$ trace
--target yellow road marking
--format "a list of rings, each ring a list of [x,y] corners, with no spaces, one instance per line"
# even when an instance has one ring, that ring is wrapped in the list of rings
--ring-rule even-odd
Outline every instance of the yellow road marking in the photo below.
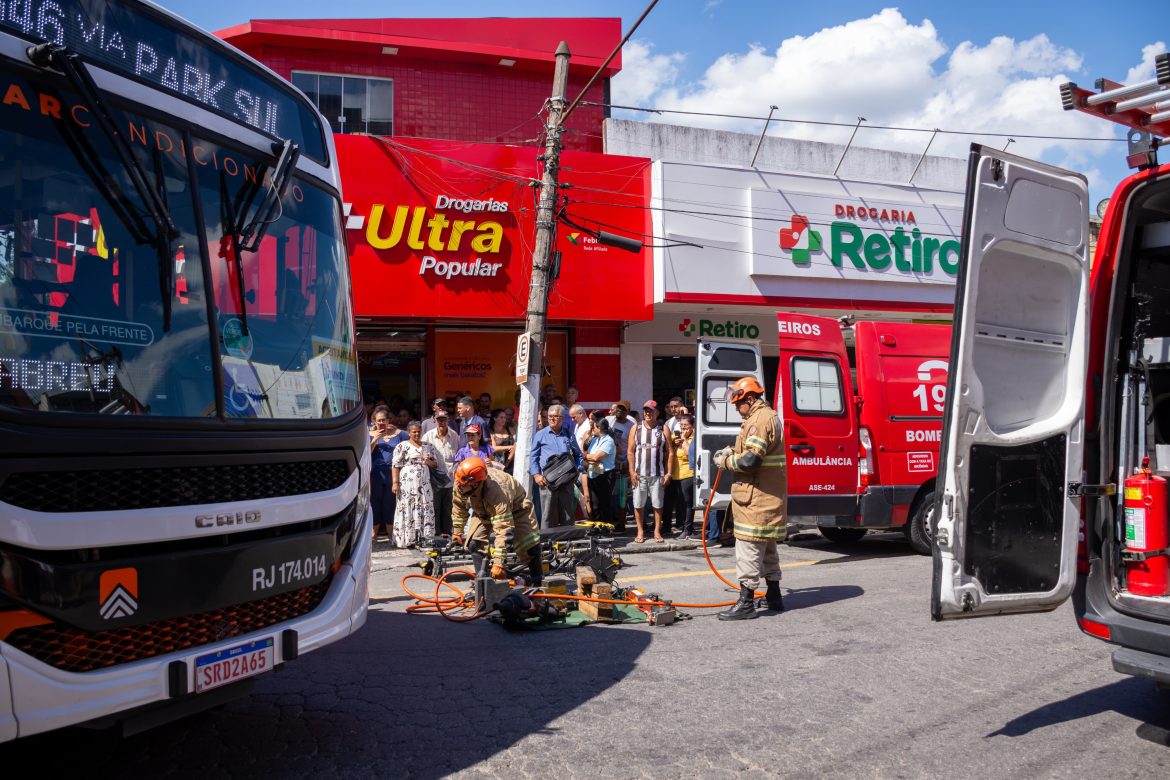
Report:
[[[630,581],[647,581],[707,575],[711,574],[710,568],[706,568],[696,571],[667,573],[661,574],[649,575],[638,577],[621,577],[623,582]],[[780,568],[791,568],[813,565],[823,562],[819,560],[808,560],[781,564]],[[716,570],[721,574],[735,574],[735,568]]]

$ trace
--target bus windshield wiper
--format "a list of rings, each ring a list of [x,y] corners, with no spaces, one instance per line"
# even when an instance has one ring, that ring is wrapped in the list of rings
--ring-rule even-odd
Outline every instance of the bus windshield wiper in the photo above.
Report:
[[[247,311],[247,299],[242,264],[242,252],[253,253],[257,251],[269,227],[280,216],[275,212],[280,205],[291,179],[300,153],[299,146],[290,140],[285,140],[282,145],[274,144],[273,151],[280,149],[276,162],[269,177],[270,186],[251,219],[246,225],[239,225],[255,192],[240,191],[236,205],[232,205],[225,176],[221,171],[221,202],[223,223],[230,237],[241,328],[243,335],[248,336]]]
[[[163,311],[163,330],[169,332],[172,310],[172,269],[171,244],[179,235],[168,208],[160,192],[149,184],[146,171],[135,156],[127,140],[118,130],[115,122],[93,79],[77,54],[62,46],[45,43],[30,47],[27,52],[30,60],[40,67],[53,68],[64,74],[96,118],[99,127],[108,139],[156,229],[154,240],[157,253]]]
[[[293,174],[300,151],[299,146],[290,140],[285,140],[281,147],[277,160],[270,176],[270,187],[251,221],[239,230],[239,248],[247,252],[256,252],[269,227],[276,219],[275,211],[280,205]]]

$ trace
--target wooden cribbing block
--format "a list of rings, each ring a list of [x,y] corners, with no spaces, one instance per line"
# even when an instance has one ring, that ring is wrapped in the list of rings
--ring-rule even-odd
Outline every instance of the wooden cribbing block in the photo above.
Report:
[[[613,605],[609,604],[586,601],[580,601],[577,608],[591,620],[601,622],[609,622],[613,620]],[[612,598],[612,586],[605,583],[595,583],[582,585],[579,589],[580,595],[606,599]]]
[[[575,572],[577,585],[579,592],[583,593],[583,588],[597,583],[597,576],[595,571],[592,567],[586,566],[577,566]]]

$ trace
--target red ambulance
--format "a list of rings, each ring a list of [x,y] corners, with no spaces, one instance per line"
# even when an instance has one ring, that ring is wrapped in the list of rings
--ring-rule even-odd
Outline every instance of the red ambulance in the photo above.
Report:
[[[1156,79],[1129,86],[1101,81],[1096,94],[1068,83],[1061,88],[1064,105],[1129,126],[1129,164],[1140,171],[1120,182],[1107,204],[1093,264],[1089,263],[1088,189],[1085,177],[978,145],[971,150],[949,389],[936,514],[932,614],[937,619],[1054,609],[1071,596],[1081,630],[1118,646],[1112,657],[1115,670],[1170,685],[1170,514],[1166,487],[1170,469],[1170,165],[1156,164],[1157,143],[1170,135],[1170,54],[1156,57]]]
[[[783,420],[788,459],[789,515],[797,525],[815,523],[826,538],[843,543],[858,541],[869,529],[903,529],[916,551],[929,555],[929,518],[934,508],[934,493],[951,334],[947,325],[861,321],[851,327],[855,369],[851,367],[845,327],[836,318],[779,312],[777,326],[780,359],[775,392],[771,400]],[[700,473],[705,486],[710,484],[709,454],[733,439],[741,420],[719,395],[737,377],[752,373],[763,381],[759,346],[750,342],[700,340],[698,385],[704,402],[697,417]],[[729,502],[722,483],[712,506],[722,507]]]

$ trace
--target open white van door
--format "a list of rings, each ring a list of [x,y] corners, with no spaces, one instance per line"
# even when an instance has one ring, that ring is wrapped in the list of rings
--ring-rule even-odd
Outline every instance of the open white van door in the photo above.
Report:
[[[716,509],[725,508],[730,502],[731,476],[725,473],[718,486],[712,484],[717,471],[712,467],[711,457],[713,453],[725,447],[733,446],[742,422],[740,415],[727,400],[727,389],[743,376],[755,376],[762,386],[764,382],[762,353],[758,342],[725,340],[717,341],[700,338],[697,345],[696,410],[696,468],[697,484],[696,507],[705,508],[711,489],[717,491],[711,505]]]
[[[1083,176],[974,144],[970,156],[951,360],[939,474],[943,484],[936,510],[932,615],[934,619],[1053,609],[1067,598],[1074,587],[1079,517],[1078,485],[1082,482],[1083,428],[1088,337],[1088,190]]]

